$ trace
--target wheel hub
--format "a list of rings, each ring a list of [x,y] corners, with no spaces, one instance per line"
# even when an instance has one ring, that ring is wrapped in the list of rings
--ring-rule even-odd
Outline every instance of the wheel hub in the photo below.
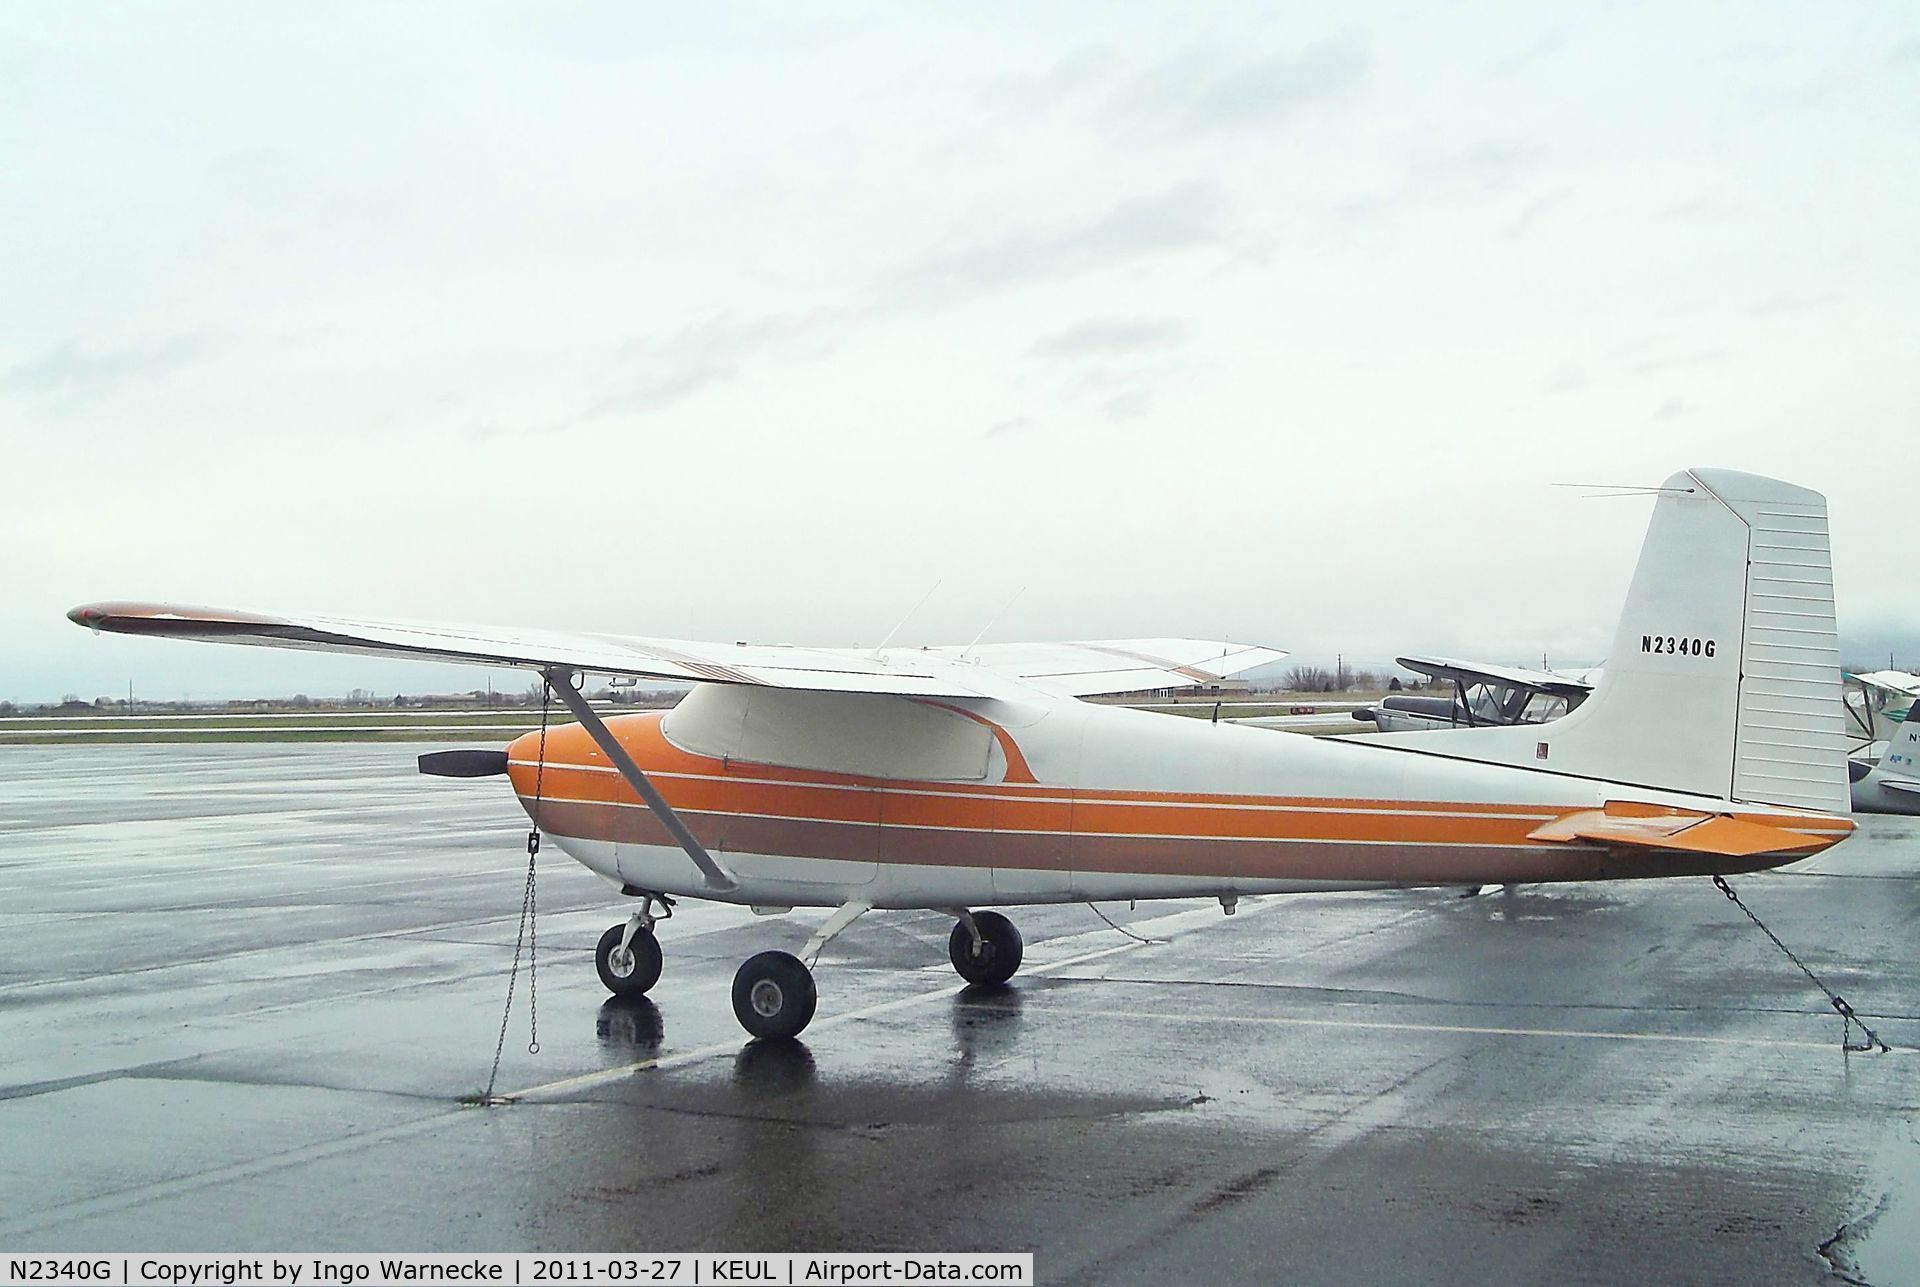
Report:
[[[762,979],[754,983],[749,994],[749,1001],[756,1014],[764,1018],[772,1018],[780,1013],[784,1005],[784,997],[781,988],[774,981]]]
[[[631,976],[635,967],[635,957],[631,949],[622,949],[617,946],[610,951],[608,958],[609,971],[616,977],[623,978]]]

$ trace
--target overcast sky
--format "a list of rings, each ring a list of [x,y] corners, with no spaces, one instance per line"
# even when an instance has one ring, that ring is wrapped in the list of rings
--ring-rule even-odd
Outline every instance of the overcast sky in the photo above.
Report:
[[[1920,10],[1910,4],[1341,6],[1210,7],[1121,5],[115,5],[16,1],[0,8],[0,539],[0,698],[212,695],[475,685],[477,672],[85,635],[62,618],[74,603],[112,597],[772,642],[875,643],[938,581],[903,642],[966,641],[998,612],[993,639],[1197,634],[1373,660],[1414,649],[1513,661],[1603,654],[1650,508],[1646,500],[1586,500],[1551,483],[1651,483],[1698,463],[1780,475],[1830,496],[1843,633],[1920,633],[1911,542],[1894,525],[1920,416]]]

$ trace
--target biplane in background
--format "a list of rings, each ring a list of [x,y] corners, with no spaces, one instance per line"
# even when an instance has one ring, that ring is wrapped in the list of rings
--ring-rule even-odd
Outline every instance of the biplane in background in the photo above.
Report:
[[[1910,710],[1920,698],[1920,676],[1888,669],[1864,673],[1843,672],[1845,700],[1851,737],[1865,745],[1856,748],[1856,755],[1864,754],[1870,761],[1878,760],[1898,733]]]
[[[1679,472],[1659,491],[1607,669],[1580,707],[1554,723],[1324,739],[1093,704],[1081,697],[1214,681],[1281,657],[1275,650],[1183,640],[867,651],[714,644],[108,603],[76,607],[68,616],[94,631],[525,667],[541,674],[578,723],[520,737],[504,751],[457,752],[422,767],[462,775],[505,774],[532,818],[561,848],[638,904],[596,947],[599,977],[616,994],[646,993],[662,972],[656,929],[676,898],[715,899],[770,910],[833,908],[800,954],[765,950],[740,965],[731,996],[738,1020],[756,1038],[793,1037],[814,1015],[818,953],[845,926],[873,908],[949,911],[951,964],[970,984],[1005,984],[1022,960],[1019,930],[992,906],[1140,898],[1220,898],[1310,891],[1719,874],[1777,866],[1825,849],[1851,833],[1825,499],[1797,486],[1727,470]],[[580,691],[586,673],[690,681],[696,685],[674,710],[600,718]]]
[[[1586,672],[1572,675],[1432,657],[1406,656],[1396,658],[1396,664],[1454,689],[1448,696],[1393,693],[1374,705],[1353,711],[1353,719],[1374,723],[1381,733],[1548,723],[1570,713],[1589,697],[1594,689]]]

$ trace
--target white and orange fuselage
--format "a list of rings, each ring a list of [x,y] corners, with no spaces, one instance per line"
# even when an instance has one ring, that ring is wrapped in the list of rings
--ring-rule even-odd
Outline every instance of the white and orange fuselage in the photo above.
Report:
[[[1657,807],[1726,809],[1698,797],[1542,771],[1164,716],[1076,701],[870,699],[869,708],[827,730],[804,697],[713,685],[696,689],[676,710],[608,719],[620,743],[740,886],[717,895],[582,728],[566,724],[544,734],[527,733],[508,749],[514,791],[551,837],[582,864],[627,889],[781,906],[830,906],[857,900],[878,907],[976,906],[1150,897],[1227,896],[1340,889],[1669,876],[1752,870],[1798,860],[1847,836],[1853,823],[1832,813],[1744,805],[1734,817],[1791,834],[1797,851],[1747,856],[1545,841],[1530,834],[1568,813],[1627,800]]]

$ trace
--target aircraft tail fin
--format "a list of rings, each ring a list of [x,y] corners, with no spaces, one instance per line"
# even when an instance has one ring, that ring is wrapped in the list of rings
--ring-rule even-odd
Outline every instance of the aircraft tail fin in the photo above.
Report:
[[[1899,723],[1898,731],[1890,740],[1879,762],[1882,768],[1907,778],[1920,779],[1920,701],[1916,701],[1905,712]]]
[[[1825,498],[1818,493],[1776,480],[1730,471],[1699,469],[1675,474],[1660,490],[1612,648],[1590,699],[1554,724],[1409,735],[1434,752],[1493,762],[1511,763],[1653,789],[1733,801],[1846,813],[1850,803]]]

